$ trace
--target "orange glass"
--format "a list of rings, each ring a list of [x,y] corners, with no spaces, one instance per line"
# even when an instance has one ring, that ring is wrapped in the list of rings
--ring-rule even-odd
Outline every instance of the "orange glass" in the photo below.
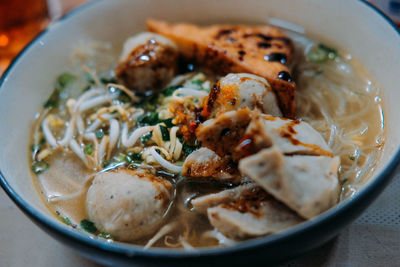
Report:
[[[41,31],[46,27],[50,20],[48,9],[47,0],[0,0],[0,75],[5,69],[9,63],[21,49]]]

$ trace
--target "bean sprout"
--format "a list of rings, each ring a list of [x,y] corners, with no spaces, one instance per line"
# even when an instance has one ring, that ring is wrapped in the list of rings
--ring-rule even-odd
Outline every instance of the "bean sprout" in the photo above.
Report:
[[[135,144],[141,136],[153,130],[153,126],[145,126],[134,130],[130,136],[128,138],[128,128],[127,123],[124,123],[123,128],[122,126],[121,140],[122,146],[127,147],[129,147]]]
[[[47,142],[53,149],[57,148],[58,146],[57,142],[55,138],[51,132],[48,125],[48,117],[47,117],[43,120],[42,125],[42,131]]]
[[[151,147],[149,150],[151,154],[154,158],[161,166],[170,171],[176,173],[181,173],[182,169],[182,167],[173,164],[164,159],[160,154],[158,154],[154,148],[155,147]]]

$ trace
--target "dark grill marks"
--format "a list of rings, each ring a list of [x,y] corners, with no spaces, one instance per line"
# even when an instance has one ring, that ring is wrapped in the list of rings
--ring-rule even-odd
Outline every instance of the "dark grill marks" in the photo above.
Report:
[[[234,32],[234,29],[224,29],[220,30],[217,34],[215,38],[218,39],[219,39],[223,36],[228,35]]]
[[[203,120],[208,118],[216,100],[220,91],[220,88],[216,83],[211,90],[209,94],[207,103],[201,112],[201,114],[200,114],[203,119]]]
[[[263,49],[270,48],[272,45],[270,43],[266,42],[258,42],[257,45],[259,48],[265,48]]]
[[[282,64],[286,65],[287,61],[287,56],[285,54],[281,53],[272,53],[265,56],[264,59],[271,62],[280,62]]]
[[[243,58],[246,53],[244,50],[239,50],[238,52],[239,56],[239,60],[242,61],[243,61]]]
[[[278,78],[280,79],[288,82],[292,82],[293,80],[290,74],[286,71],[281,71],[280,73],[279,71]]]

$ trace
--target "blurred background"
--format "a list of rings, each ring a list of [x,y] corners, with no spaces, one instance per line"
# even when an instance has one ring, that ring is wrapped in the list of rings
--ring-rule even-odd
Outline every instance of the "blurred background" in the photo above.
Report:
[[[6,69],[10,62],[23,48],[27,44],[38,34],[48,26],[53,21],[57,20],[67,12],[81,4],[89,1],[87,0],[4,0],[0,0],[0,74]]]
[[[0,74],[2,74],[12,60],[23,48],[27,44],[39,33],[47,27],[52,22],[58,19],[72,9],[90,0],[5,0],[0,0]],[[376,6],[387,14],[400,26],[400,0],[367,0]]]

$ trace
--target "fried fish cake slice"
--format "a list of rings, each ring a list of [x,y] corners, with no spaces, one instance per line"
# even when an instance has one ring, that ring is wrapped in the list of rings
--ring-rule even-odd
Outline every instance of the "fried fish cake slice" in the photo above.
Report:
[[[274,27],[269,26],[223,25],[216,25],[205,27],[200,27],[187,23],[170,24],[166,22],[151,19],[147,21],[147,26],[150,31],[166,36],[176,43],[180,52],[185,59],[192,61],[220,75],[225,75],[229,73],[251,73],[265,78],[271,85],[278,98],[280,107],[285,117],[293,117],[295,110],[295,84],[291,76],[288,66],[293,59],[294,47],[292,40],[285,35],[282,31]]]

